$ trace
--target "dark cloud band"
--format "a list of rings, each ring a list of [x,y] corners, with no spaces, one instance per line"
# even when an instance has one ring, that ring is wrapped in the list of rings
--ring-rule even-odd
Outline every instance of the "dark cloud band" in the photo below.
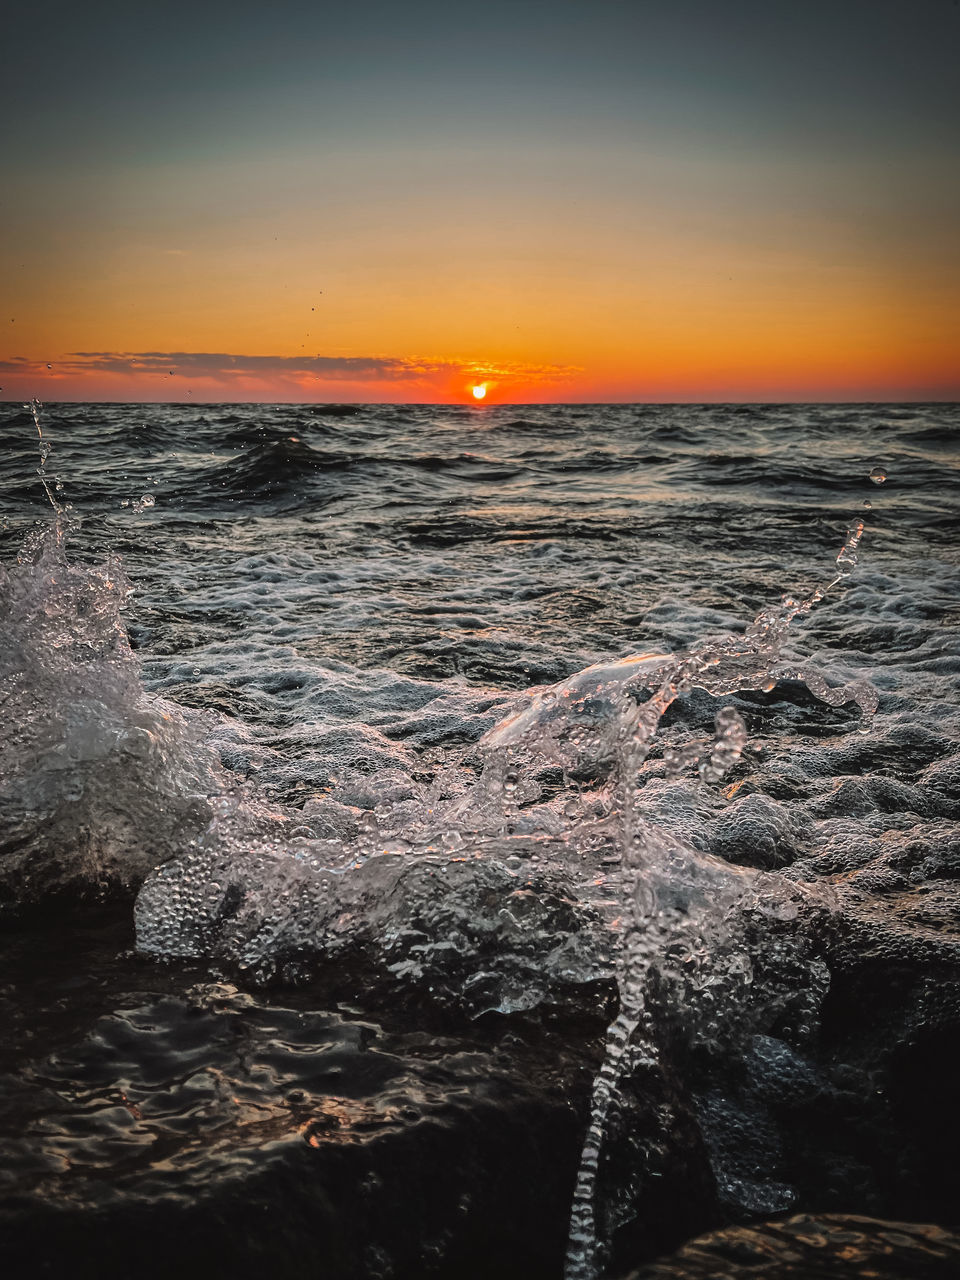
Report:
[[[558,381],[579,371],[571,366],[514,363],[494,364],[468,360],[366,356],[286,356],[196,352],[75,352],[50,363],[19,357],[0,362],[0,371],[9,374],[34,374],[52,371],[59,375],[100,373],[124,376],[172,376],[200,378],[228,382],[245,377],[276,377],[300,380],[310,377],[319,381],[378,381],[397,382],[427,380],[453,375],[509,381],[523,380]]]

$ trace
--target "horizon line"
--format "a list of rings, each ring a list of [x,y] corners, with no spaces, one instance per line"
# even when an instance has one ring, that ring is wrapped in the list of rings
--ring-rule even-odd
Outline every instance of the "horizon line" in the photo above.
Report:
[[[563,407],[575,405],[585,407],[625,407],[641,405],[649,407],[689,407],[734,405],[746,407],[787,405],[959,405],[960,397],[945,398],[845,399],[729,399],[707,400],[528,400],[485,402],[451,400],[417,401],[393,400],[277,400],[273,399],[241,400],[226,399],[218,400],[196,399],[181,400],[59,399],[42,399],[35,397],[43,405],[142,405],[170,407],[188,407],[218,405],[262,405],[292,407],[348,407],[353,408],[394,407],[467,408],[479,413],[506,407]],[[28,407],[31,402],[20,397],[7,398],[0,396],[0,405],[17,405]]]

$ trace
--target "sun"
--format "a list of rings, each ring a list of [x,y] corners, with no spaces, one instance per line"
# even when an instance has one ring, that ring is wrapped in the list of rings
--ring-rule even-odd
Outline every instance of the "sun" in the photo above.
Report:
[[[488,384],[484,383],[472,385],[471,390],[473,397],[477,400],[482,400],[486,397]]]

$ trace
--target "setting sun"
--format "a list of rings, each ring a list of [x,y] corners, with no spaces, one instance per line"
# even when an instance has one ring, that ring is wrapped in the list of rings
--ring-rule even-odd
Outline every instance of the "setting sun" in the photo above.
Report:
[[[487,393],[487,383],[482,383],[473,386],[471,389],[472,394],[475,399],[480,400],[484,399]]]

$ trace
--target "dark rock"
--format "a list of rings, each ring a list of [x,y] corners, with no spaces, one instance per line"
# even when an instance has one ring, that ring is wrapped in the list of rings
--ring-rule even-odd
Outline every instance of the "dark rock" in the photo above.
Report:
[[[319,1008],[317,990],[248,993],[192,969],[138,961],[122,914],[57,927],[7,933],[1,1014],[6,1031],[0,1055],[0,1273],[11,1278],[70,1275],[78,1280],[159,1280],[180,1272],[237,1278],[413,1278],[553,1280],[560,1274],[574,1178],[606,1009],[580,1028],[490,1015],[471,1027],[445,1028],[405,1008],[372,1020],[355,1010]],[[646,1253],[669,1248],[715,1221],[709,1166],[688,1110],[668,1078],[655,1073],[625,1089],[604,1162],[613,1216],[625,1187],[655,1211],[641,1242]],[[352,973],[346,985],[362,989],[362,976]]]
[[[691,1242],[671,1257],[633,1271],[625,1280],[746,1280],[752,1276],[767,1280],[885,1280],[955,1280],[960,1273],[960,1237],[937,1226],[879,1220],[866,1217],[839,1215],[800,1215],[785,1220],[723,1230]]]

